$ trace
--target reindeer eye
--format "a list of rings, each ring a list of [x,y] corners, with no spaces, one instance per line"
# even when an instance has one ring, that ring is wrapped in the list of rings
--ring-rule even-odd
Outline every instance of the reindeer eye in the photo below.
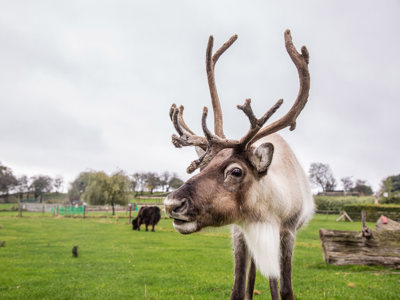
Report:
[[[235,177],[241,177],[243,173],[242,174],[242,170],[238,168],[234,168],[231,172],[231,175]]]

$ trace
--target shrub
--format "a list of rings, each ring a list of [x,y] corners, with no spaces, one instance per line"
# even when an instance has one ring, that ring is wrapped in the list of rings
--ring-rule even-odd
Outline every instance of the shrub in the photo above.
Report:
[[[390,197],[382,197],[380,201],[381,204],[400,204],[400,196],[394,196]]]
[[[364,210],[366,211],[366,217],[367,221],[372,222],[376,222],[382,214],[389,218],[396,221],[400,221],[400,205],[392,204],[348,204],[350,205],[345,205],[344,209],[353,220],[361,220],[361,211]]]
[[[345,205],[351,204],[368,203],[374,203],[374,197],[368,196],[359,197],[353,196],[314,196],[317,211],[330,211],[339,212],[343,210]]]

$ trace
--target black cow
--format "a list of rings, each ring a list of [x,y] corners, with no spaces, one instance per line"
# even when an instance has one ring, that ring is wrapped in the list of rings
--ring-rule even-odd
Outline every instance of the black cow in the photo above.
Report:
[[[148,231],[148,226],[152,224],[152,230],[154,233],[154,227],[159,221],[161,217],[161,211],[159,207],[155,206],[147,207],[149,206],[143,206],[139,211],[139,212],[137,216],[132,222],[132,229],[135,230],[140,230],[140,228],[141,224],[145,224],[146,227],[146,231]]]

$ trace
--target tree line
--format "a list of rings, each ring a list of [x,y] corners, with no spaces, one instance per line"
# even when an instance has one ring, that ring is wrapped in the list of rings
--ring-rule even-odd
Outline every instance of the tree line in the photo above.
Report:
[[[138,172],[128,175],[123,171],[117,171],[110,175],[100,171],[85,171],[80,173],[70,185],[68,191],[69,200],[72,202],[77,201],[85,201],[91,204],[123,204],[127,202],[126,198],[128,194],[142,195],[146,191],[151,194],[156,190],[167,192],[171,189],[175,189],[184,183],[176,174],[166,171],[160,174],[153,172]],[[37,201],[42,202],[44,193],[54,192],[58,193],[62,190],[64,183],[64,179],[60,176],[52,177],[45,175],[37,175],[29,177],[25,175],[15,176],[11,168],[4,165],[0,161],[0,195],[7,203],[10,195],[12,193],[22,200],[24,196],[28,200],[32,197]],[[329,164],[317,162],[311,164],[309,170],[309,178],[311,183],[315,186],[321,188],[323,192],[328,192],[335,191],[338,185]],[[351,176],[340,178],[344,194],[352,193],[356,193],[360,195],[373,195],[373,188],[364,180],[358,179],[353,180]],[[382,194],[389,198],[400,197],[400,174],[386,177],[382,180],[381,185],[377,193]]]
[[[321,188],[323,192],[332,192],[336,190],[337,186],[337,182],[329,165],[324,163],[317,162],[311,164],[309,170],[309,177],[312,184],[317,187]],[[372,187],[368,184],[366,180],[358,179],[353,180],[351,176],[347,176],[340,179],[343,189],[344,194],[352,193],[356,193],[359,195],[372,195],[373,191]],[[377,192],[379,194],[387,194],[387,198],[391,198],[400,194],[400,174],[398,175],[389,176],[383,179]]]
[[[171,188],[175,189],[184,183],[176,174],[166,171],[161,174],[150,172],[135,173],[131,175],[127,175],[124,171],[121,170],[109,175],[102,171],[89,171],[81,172],[71,184],[68,193],[70,201],[73,202],[85,201],[93,205],[103,205],[107,204],[111,205],[114,213],[116,204],[125,205],[128,201],[128,197],[132,192],[135,196],[142,195],[144,191],[148,191],[151,195],[157,188],[163,192],[168,192]]]
[[[5,166],[0,163],[0,193],[7,203],[11,192],[12,193],[16,193],[18,198],[22,200],[25,194],[25,199],[29,199],[33,196],[35,200],[42,202],[44,193],[48,193],[53,191],[57,193],[61,191],[63,186],[64,181],[61,176],[56,176],[55,178],[45,175],[37,175],[29,177],[25,175],[15,176],[11,168]]]
[[[176,173],[171,173],[167,171],[160,174],[153,172],[138,172],[128,175],[123,171],[119,170],[110,175],[102,171],[87,171],[81,172],[69,186],[68,190],[68,194],[70,202],[79,201],[85,201],[91,204],[109,204],[113,206],[116,204],[123,204],[127,203],[127,197],[133,192],[136,196],[140,195],[147,191],[151,194],[156,190],[167,192],[171,189],[175,189],[184,183]],[[9,202],[10,195],[12,194],[21,200],[34,198],[37,202],[43,202],[43,194],[53,192],[59,193],[63,189],[64,179],[60,176],[52,177],[45,175],[37,175],[29,177],[25,175],[15,176],[13,170],[0,162],[0,194],[5,202]]]

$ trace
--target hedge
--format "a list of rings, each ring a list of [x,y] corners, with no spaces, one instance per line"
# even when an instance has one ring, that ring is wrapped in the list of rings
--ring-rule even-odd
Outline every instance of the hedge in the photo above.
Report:
[[[325,211],[323,212],[329,211],[338,213],[343,210],[345,205],[350,204],[370,203],[374,203],[374,197],[372,196],[359,197],[355,196],[314,196],[317,211]]]
[[[400,205],[392,204],[350,204],[344,206],[344,209],[350,217],[354,220],[361,220],[361,211],[364,210],[366,211],[366,215],[367,221],[372,222],[376,222],[382,214],[383,215],[391,219],[396,221],[400,221]]]
[[[400,196],[393,196],[389,198],[387,197],[383,197],[380,199],[380,203],[383,204],[400,204]]]

